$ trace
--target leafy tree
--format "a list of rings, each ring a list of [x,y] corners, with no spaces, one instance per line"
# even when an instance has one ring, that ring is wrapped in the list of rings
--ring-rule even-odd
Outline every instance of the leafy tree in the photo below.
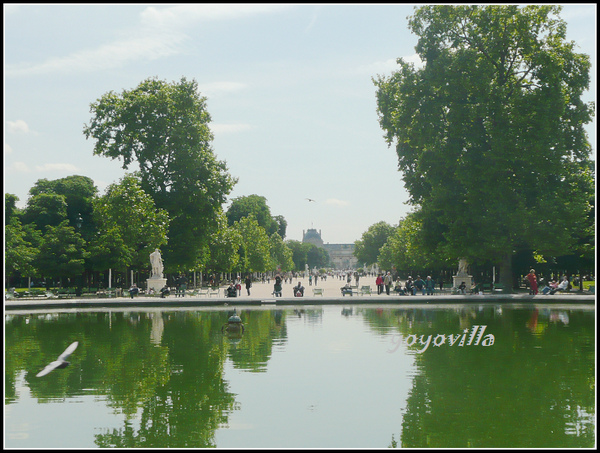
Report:
[[[308,246],[307,259],[307,263],[310,269],[319,268],[317,269],[329,267],[330,263],[330,258],[329,254],[325,249],[309,243]]]
[[[440,5],[419,7],[409,21],[410,28],[419,38],[416,50],[425,66],[420,70],[398,58],[399,70],[388,77],[376,78],[378,114],[389,145],[395,144],[399,165],[412,204],[420,207],[424,227],[433,229],[438,252],[456,259],[464,257],[471,261],[491,260],[499,264],[501,281],[508,285],[512,278],[511,256],[517,248],[532,248],[543,254],[570,249],[590,209],[588,191],[590,147],[583,126],[591,120],[594,105],[582,102],[581,95],[589,86],[590,57],[575,52],[575,43],[565,41],[566,23],[557,16],[562,8],[555,6],[460,6]]]
[[[5,226],[9,224],[13,218],[17,218],[20,214],[20,210],[16,206],[16,202],[20,200],[15,194],[5,193]]]
[[[74,227],[69,226],[68,221],[66,220],[56,227],[50,226],[46,227],[46,231],[36,259],[36,266],[44,276],[56,278],[70,277],[75,278],[79,276],[83,273],[85,260],[89,255],[85,248],[86,244],[84,240]]]
[[[254,216],[260,226],[263,227],[269,236],[276,232],[284,239],[286,232],[287,223],[282,216],[272,216],[265,197],[254,194],[247,196],[243,196],[233,199],[231,204],[226,214],[228,222],[230,226],[244,217]]]
[[[67,220],[67,205],[65,196],[53,193],[41,193],[31,196],[28,200],[22,219],[24,224],[34,224],[42,232],[46,226],[57,226],[65,220]]]
[[[285,239],[286,235],[287,227],[287,222],[283,216],[279,215],[275,216],[273,216],[273,219],[277,225],[277,228],[276,233],[283,239]]]
[[[398,272],[423,271],[436,268],[449,267],[453,264],[440,258],[438,255],[429,253],[428,248],[423,245],[423,226],[417,213],[411,213],[404,219],[400,221],[398,226],[390,236],[386,242],[380,249],[378,260],[380,267],[387,269],[391,269],[395,267]]]
[[[123,160],[123,168],[127,169],[132,163],[137,162],[143,190],[152,196],[158,208],[165,209],[171,219],[168,241],[164,249],[165,264],[174,268],[195,266],[199,255],[217,229],[219,212],[235,181],[228,173],[225,162],[217,160],[210,145],[213,136],[209,128],[210,116],[206,108],[206,98],[199,95],[197,81],[189,81],[183,78],[178,82],[169,83],[150,77],[133,90],[124,90],[120,95],[113,92],[108,92],[91,105],[92,119],[84,128],[85,137],[95,139],[94,154]]]
[[[114,269],[124,271],[130,266],[134,259],[135,251],[124,242],[118,227],[113,226],[100,233],[90,241],[88,249],[90,253],[90,260],[92,264],[92,269],[101,272],[110,269]]]
[[[55,180],[39,179],[30,190],[29,194],[33,197],[42,194],[55,194],[64,196],[66,207],[66,217],[69,221],[70,226],[75,227],[87,241],[95,234],[95,226],[92,219],[92,214],[93,210],[92,201],[96,196],[98,191],[92,179],[88,177],[78,175],[75,175]]]
[[[327,251],[323,248],[318,247],[314,244],[301,242],[294,240],[290,240],[285,242],[292,253],[292,260],[294,264],[294,268],[298,271],[304,271],[307,264],[311,270],[315,267],[320,268],[325,268],[330,266],[330,257]]]
[[[97,271],[101,264],[110,265],[102,270],[113,267],[117,269],[130,266],[146,269],[149,265],[149,255],[153,250],[166,242],[166,233],[170,222],[166,210],[156,208],[154,201],[141,187],[138,178],[133,175],[126,175],[117,183],[111,185],[106,189],[106,194],[94,200],[94,218],[99,230],[100,237],[92,241],[93,251],[99,254],[94,258]],[[123,249],[111,256],[107,254],[118,245]]]
[[[270,247],[269,238],[264,228],[259,225],[257,220],[252,216],[249,217],[244,217],[234,224],[234,228],[238,231],[242,239],[242,252],[240,264],[243,271],[258,272],[263,272],[273,269],[273,264],[270,253]]]
[[[298,271],[304,270],[305,266],[308,262],[307,258],[308,244],[295,240],[289,240],[285,243],[292,252],[292,260],[294,264],[294,269]]]
[[[276,232],[271,235],[269,239],[270,245],[270,250],[272,262],[275,263],[275,266],[282,271],[291,271],[294,267],[294,263],[292,258],[293,254],[291,249],[285,244],[281,236]]]
[[[236,229],[227,225],[227,220],[224,213],[221,213],[219,217],[219,226],[216,233],[212,237],[209,249],[209,258],[206,266],[209,270],[224,272],[231,272],[240,263],[240,255],[238,254],[242,241],[241,233]]]
[[[362,236],[360,240],[355,241],[354,255],[358,260],[359,263],[367,263],[367,265],[371,265],[377,262],[380,250],[380,249],[394,232],[396,228],[383,221],[370,226],[366,232]]]
[[[10,223],[5,226],[5,269],[6,285],[9,286],[8,279],[12,276],[19,274],[26,277],[31,277],[37,275],[37,270],[35,266],[35,260],[39,251],[34,242],[28,236],[27,230],[23,228],[20,222],[14,217],[12,217]]]

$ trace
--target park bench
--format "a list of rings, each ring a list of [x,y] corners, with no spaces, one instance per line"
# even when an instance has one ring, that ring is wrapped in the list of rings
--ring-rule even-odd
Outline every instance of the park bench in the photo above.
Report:
[[[200,297],[209,297],[210,295],[210,288],[206,287],[203,287],[198,289],[196,295],[198,295]]]
[[[367,295],[372,295],[372,293],[371,286],[361,286],[360,291],[360,295],[364,295],[369,294]]]
[[[352,296],[352,289],[349,287],[342,287],[340,288],[342,296],[346,296],[344,295],[348,294],[351,296]]]
[[[484,292],[486,291],[493,292],[493,283],[489,282],[490,283],[482,283],[479,285],[481,290]]]
[[[319,295],[323,296],[324,290],[323,288],[313,288],[313,296]]]
[[[97,296],[103,298],[113,298],[118,296],[122,291],[119,287],[119,289],[108,288],[110,289],[106,289],[98,290],[96,293]]]
[[[75,289],[70,288],[68,289],[63,289],[57,290],[54,292],[55,296],[59,298],[59,299],[64,298],[73,298],[75,295]]]
[[[213,295],[217,297],[220,297],[220,288],[218,287],[211,287],[213,288],[209,288],[209,294],[208,292],[209,297],[212,297]]]

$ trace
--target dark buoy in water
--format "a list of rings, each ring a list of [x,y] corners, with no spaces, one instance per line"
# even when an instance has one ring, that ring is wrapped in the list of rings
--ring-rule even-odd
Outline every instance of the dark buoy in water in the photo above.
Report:
[[[223,332],[233,333],[240,334],[244,332],[244,326],[241,319],[237,314],[235,308],[233,315],[229,317],[227,324],[224,325],[221,330]]]

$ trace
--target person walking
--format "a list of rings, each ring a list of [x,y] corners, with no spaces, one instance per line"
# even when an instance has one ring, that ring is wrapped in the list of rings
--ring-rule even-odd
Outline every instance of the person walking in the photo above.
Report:
[[[252,283],[251,276],[248,274],[245,280],[245,286],[247,291],[247,295],[250,296],[250,289],[252,285]]]
[[[393,280],[390,271],[388,271],[384,279],[384,283],[387,296],[388,295],[390,295],[390,289],[393,282]]]
[[[376,279],[377,293],[379,296],[382,292],[383,294],[383,278],[381,273],[379,273]]]

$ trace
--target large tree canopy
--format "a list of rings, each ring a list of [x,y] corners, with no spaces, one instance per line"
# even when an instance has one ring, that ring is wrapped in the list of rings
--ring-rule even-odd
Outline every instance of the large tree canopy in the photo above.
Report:
[[[376,78],[378,114],[389,145],[395,145],[403,178],[412,204],[419,207],[422,226],[432,229],[424,234],[436,237],[437,251],[449,257],[464,257],[472,261],[493,260],[501,267],[501,280],[508,282],[511,274],[510,257],[520,247],[532,248],[541,253],[564,253],[572,244],[590,209],[588,194],[593,185],[588,162],[590,147],[583,126],[591,120],[594,105],[584,103],[581,98],[589,83],[590,57],[575,52],[575,43],[565,41],[566,24],[558,17],[560,6],[457,6],[443,5],[417,8],[409,23],[411,29],[419,38],[416,50],[425,66],[418,69],[398,58],[399,70],[388,77]]]
[[[285,238],[287,223],[282,216],[272,216],[265,197],[254,194],[247,196],[243,196],[233,199],[231,204],[226,213],[227,219],[230,226],[244,217],[254,216],[260,226],[263,227],[269,236],[275,233],[279,233],[282,238]]]
[[[156,208],[153,198],[141,189],[138,179],[132,175],[126,175],[117,183],[112,184],[106,189],[106,194],[94,200],[94,217],[98,226],[100,234],[92,242],[99,258],[95,264],[100,271],[109,268],[123,269],[129,266],[133,266],[139,269],[149,267],[149,254],[166,242],[166,233],[169,223],[168,213],[164,210]],[[119,245],[119,253],[114,250],[115,244]]]
[[[354,255],[360,264],[366,263],[367,265],[371,265],[377,263],[381,247],[385,244],[390,236],[395,232],[396,228],[386,222],[382,221],[370,226],[366,232],[364,232],[360,240],[355,241],[355,246]]]
[[[199,95],[197,82],[184,79],[178,82],[169,83],[153,78],[143,81],[136,89],[123,91],[120,95],[113,92],[107,93],[91,105],[92,119],[84,128],[85,137],[95,139],[94,154],[123,160],[123,169],[137,162],[143,190],[153,197],[157,207],[167,210],[170,218],[169,241],[164,250],[166,267],[194,266],[203,247],[217,228],[220,209],[236,181],[228,174],[225,162],[217,160],[211,148],[212,134],[209,128],[210,116],[205,106],[206,98]]]

